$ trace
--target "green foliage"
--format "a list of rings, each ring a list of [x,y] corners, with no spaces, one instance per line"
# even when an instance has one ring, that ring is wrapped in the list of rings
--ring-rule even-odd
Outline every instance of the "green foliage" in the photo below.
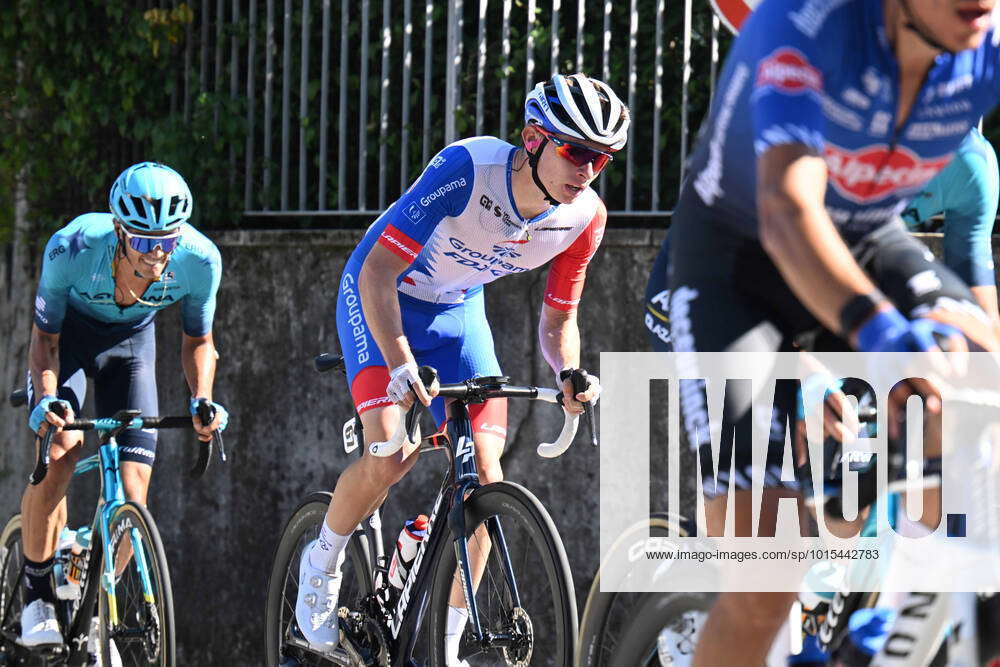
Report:
[[[0,134],[0,232],[10,231],[13,215],[13,184],[19,172],[26,177],[31,224],[38,235],[63,225],[81,212],[107,210],[107,191],[115,176],[129,164],[145,159],[158,160],[178,167],[198,193],[196,210],[227,211],[234,220],[238,210],[226,179],[216,177],[225,171],[229,145],[239,144],[244,132],[244,101],[204,93],[197,98],[190,119],[185,121],[181,112],[184,78],[182,53],[186,31],[196,16],[187,4],[142,12],[129,2],[80,3],[75,0],[51,0],[44,3],[16,0],[0,5],[0,61],[10,65],[0,68],[0,115],[5,129]],[[215,105],[222,111],[215,123]]]

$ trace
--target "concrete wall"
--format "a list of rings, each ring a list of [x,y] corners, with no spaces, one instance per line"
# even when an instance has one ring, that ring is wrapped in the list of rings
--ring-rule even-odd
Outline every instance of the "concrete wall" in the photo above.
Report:
[[[224,466],[215,461],[207,476],[196,483],[185,474],[195,457],[194,437],[172,433],[162,434],[149,504],[163,536],[172,573],[181,664],[261,665],[264,601],[272,554],[285,519],[307,492],[332,488],[338,474],[350,461],[340,445],[340,427],[352,410],[342,377],[320,374],[313,372],[310,359],[319,352],[338,349],[334,318],[335,291],[344,262],[361,235],[354,231],[318,232],[230,232],[215,237],[226,263],[214,333],[221,354],[215,395],[233,414],[225,436],[233,458]],[[582,439],[559,460],[541,460],[534,453],[535,445],[558,430],[561,412],[549,405],[511,402],[509,444],[503,460],[506,478],[527,485],[548,507],[562,535],[574,574],[580,612],[597,562],[598,455]],[[581,313],[585,368],[598,369],[599,351],[647,350],[641,302],[647,274],[663,233],[638,230],[611,230],[590,271]],[[517,382],[552,385],[552,376],[539,351],[536,330],[545,272],[539,271],[505,279],[487,288],[487,307],[503,369]],[[0,342],[7,353],[0,361],[0,391],[23,378],[35,262],[22,260],[20,271],[9,255],[0,258]],[[0,519],[16,512],[33,456],[24,414],[4,404],[0,412]],[[443,471],[442,458],[426,457],[390,496],[385,532],[391,541],[405,515],[429,511]],[[188,393],[179,364],[180,318],[173,310],[158,318],[160,412],[176,414],[185,410]],[[74,483],[71,496],[84,508],[92,507],[98,479],[90,475]],[[77,509],[71,518],[77,525],[90,520],[87,512]],[[27,284],[31,288],[18,294],[11,288]]]

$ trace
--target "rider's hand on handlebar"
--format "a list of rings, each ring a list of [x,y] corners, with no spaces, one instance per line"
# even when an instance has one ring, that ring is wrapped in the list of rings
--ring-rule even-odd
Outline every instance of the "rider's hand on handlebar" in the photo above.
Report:
[[[438,391],[439,384],[437,379],[428,390],[419,377],[417,363],[410,361],[390,370],[390,380],[386,390],[388,398],[395,403],[399,404],[404,410],[408,410],[412,405],[415,399],[419,400],[424,406],[429,406],[431,401]]]
[[[44,395],[35,406],[29,417],[29,425],[33,432],[37,433],[40,437],[44,436],[49,425],[61,429],[68,424],[73,423],[75,416],[71,406],[68,402],[62,401],[51,395]],[[64,414],[62,418],[52,410],[52,405],[57,403],[62,406]]]
[[[212,433],[217,430],[221,432],[225,430],[228,425],[229,417],[228,411],[220,404],[211,402],[215,414],[211,423],[206,426],[202,422],[198,414],[198,408],[199,402],[206,399],[194,397],[190,399],[189,407],[189,411],[192,417],[192,423],[200,441],[207,442],[212,439]]]
[[[565,373],[561,372],[557,376],[557,386],[563,391],[563,407],[572,414],[581,414],[585,411],[583,403],[590,402],[592,405],[597,403],[600,394],[602,390],[599,379],[596,375],[587,374],[586,379],[588,384],[586,391],[574,394],[572,379],[568,374],[564,380],[560,376]]]

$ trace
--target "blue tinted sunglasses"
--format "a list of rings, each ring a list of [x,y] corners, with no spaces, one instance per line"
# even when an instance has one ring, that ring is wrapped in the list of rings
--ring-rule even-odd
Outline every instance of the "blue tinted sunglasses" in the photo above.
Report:
[[[174,251],[179,243],[180,239],[180,232],[165,236],[160,236],[144,235],[131,232],[123,226],[121,226],[130,247],[134,250],[142,254],[153,252],[158,246],[164,253],[168,254]]]

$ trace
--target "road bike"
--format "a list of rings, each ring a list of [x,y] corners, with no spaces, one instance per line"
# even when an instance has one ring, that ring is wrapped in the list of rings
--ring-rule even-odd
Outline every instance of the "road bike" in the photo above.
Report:
[[[361,523],[348,542],[339,601],[340,644],[327,655],[311,648],[300,633],[294,617],[301,553],[318,535],[331,497],[329,493],[312,493],[295,510],[285,526],[276,550],[268,590],[266,616],[266,665],[415,665],[415,652],[422,648],[428,665],[446,667],[444,639],[449,597],[457,579],[470,614],[461,656],[472,665],[573,665],[578,625],[572,575],[559,534],[543,504],[525,487],[507,481],[481,486],[475,462],[472,426],[467,406],[500,396],[560,403],[560,390],[512,385],[508,377],[475,377],[459,383],[441,385],[439,395],[451,399],[446,429],[421,439],[416,406],[400,418],[399,428],[387,443],[369,443],[371,452],[385,456],[397,452],[406,442],[424,452],[444,452],[449,463],[410,571],[401,590],[388,583],[388,559],[385,551],[380,510]],[[578,428],[578,417],[565,412],[562,430],[555,442],[539,445],[539,456],[556,458],[570,446]],[[343,426],[345,451],[360,453],[364,440],[357,414]],[[485,553],[485,570],[478,586],[474,584],[469,557]],[[323,355],[316,360],[319,369],[343,368],[342,358]],[[423,367],[420,378],[429,386],[435,377],[433,369]],[[586,383],[585,376],[577,374],[574,383]]]
[[[117,437],[126,429],[163,429],[192,428],[191,416],[143,417],[138,410],[121,410],[110,418],[88,419],[78,418],[63,430],[97,431],[100,441],[98,452],[77,462],[74,477],[99,470],[102,488],[91,527],[91,546],[79,568],[80,591],[74,598],[57,600],[56,610],[63,636],[63,643],[31,649],[20,644],[20,615],[24,606],[22,528],[21,514],[10,517],[0,534],[0,665],[89,665],[151,665],[171,667],[177,664],[174,613],[169,571],[162,541],[152,516],[145,506],[126,500],[120,472]],[[38,485],[47,475],[50,443],[56,431],[50,428],[41,440],[29,483]],[[203,443],[191,476],[201,477],[207,470],[214,446],[224,462],[226,458],[221,434],[215,432],[211,441]],[[71,551],[56,551],[54,574],[58,582],[70,565]],[[203,423],[210,423],[214,417],[212,406],[205,400],[197,408]],[[27,394],[20,389],[11,395],[12,406],[26,404]]]

